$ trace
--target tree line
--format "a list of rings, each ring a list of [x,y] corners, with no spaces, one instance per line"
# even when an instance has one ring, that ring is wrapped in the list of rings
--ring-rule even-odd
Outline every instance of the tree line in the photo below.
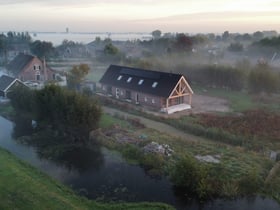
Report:
[[[247,69],[240,67],[209,65],[187,67],[183,68],[180,65],[177,71],[181,72],[181,69],[189,69],[185,72],[191,83],[210,87],[226,89],[238,91],[242,90],[246,90],[250,93],[279,93],[280,89],[280,74],[272,69],[266,62],[264,63],[259,63],[255,66]]]

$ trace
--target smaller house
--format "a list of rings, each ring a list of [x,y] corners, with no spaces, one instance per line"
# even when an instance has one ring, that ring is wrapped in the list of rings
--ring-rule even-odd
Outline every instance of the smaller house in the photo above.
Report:
[[[14,87],[19,86],[19,85],[26,86],[24,83],[17,79],[6,75],[2,75],[0,78],[0,97],[7,98],[8,94],[8,93],[12,91]]]
[[[50,80],[55,80],[56,75],[53,69],[49,68],[46,64],[45,60],[40,60],[38,57],[31,55],[20,53],[7,65],[7,68],[8,72],[16,78],[24,82],[28,81],[32,81],[40,83],[43,83]]]
[[[191,105],[193,92],[184,75],[171,73],[147,70],[135,68],[113,65],[111,65],[100,80],[101,92],[106,95],[111,96],[117,99],[126,101],[137,104],[157,110],[168,113],[168,114],[183,110],[190,109]]]

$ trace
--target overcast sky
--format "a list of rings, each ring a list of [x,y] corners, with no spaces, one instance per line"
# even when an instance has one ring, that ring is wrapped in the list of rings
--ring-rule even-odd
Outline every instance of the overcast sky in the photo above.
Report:
[[[213,32],[220,33],[227,30],[231,32],[253,32],[259,30],[276,30],[280,33],[280,0],[137,0],[43,0],[0,0],[0,31],[64,31],[68,27],[70,31],[79,32],[150,32],[158,28],[163,32],[175,32],[204,33]]]

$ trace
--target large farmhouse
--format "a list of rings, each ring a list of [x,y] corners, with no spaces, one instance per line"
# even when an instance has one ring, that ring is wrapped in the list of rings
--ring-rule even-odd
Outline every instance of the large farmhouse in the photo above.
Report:
[[[55,79],[55,74],[54,70],[53,70],[46,65],[46,62],[41,60],[35,56],[26,54],[20,53],[8,64],[7,68],[8,72],[18,79],[24,82],[27,81],[45,82],[46,81]]]
[[[101,88],[103,93],[121,100],[125,100],[129,102],[153,108],[164,112],[171,113],[191,108],[191,106],[193,91],[183,75],[171,73],[161,72],[121,66],[111,65],[100,80]]]

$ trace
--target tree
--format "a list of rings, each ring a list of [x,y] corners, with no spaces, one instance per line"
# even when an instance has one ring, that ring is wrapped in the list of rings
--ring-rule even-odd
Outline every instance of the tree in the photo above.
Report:
[[[181,52],[190,52],[192,50],[192,46],[193,44],[190,37],[189,37],[182,33],[178,34],[177,35],[175,40],[174,49],[175,47],[176,51]]]
[[[231,43],[229,47],[228,48],[229,51],[235,52],[239,52],[243,51],[243,45],[239,42],[235,42],[237,43]]]
[[[30,44],[30,48],[32,53],[36,55],[40,58],[46,57],[47,58],[53,55],[55,51],[55,48],[54,48],[52,43],[50,42],[36,40],[36,41]]]
[[[58,131],[62,135],[67,134],[68,138],[65,140],[72,142],[84,142],[88,137],[90,131],[97,128],[99,120],[101,116],[101,110],[97,103],[88,97],[69,90],[63,89],[58,86],[50,85],[41,90],[35,92],[35,98],[36,110],[35,114],[36,118],[39,122],[49,125],[52,125],[53,129]]]
[[[258,31],[253,33],[253,37],[255,41],[258,41],[264,38],[264,34],[262,32]]]
[[[115,55],[119,53],[119,52],[118,48],[113,45],[112,43],[109,43],[105,45],[104,50],[104,54],[107,55]]]
[[[200,164],[193,158],[189,156],[186,156],[182,157],[178,160],[176,162],[171,170],[170,177],[171,175],[171,180],[175,186],[182,189],[188,193],[197,195],[200,197],[206,197],[206,195],[209,195],[210,189],[209,185],[210,186],[207,182],[207,180],[208,168],[205,166]]]
[[[228,40],[230,36],[228,31],[225,31],[222,35],[222,37],[223,41],[227,41]]]
[[[275,93],[278,89],[279,79],[278,75],[272,71],[269,67],[267,63],[263,62],[260,62],[257,67],[252,70],[251,71],[249,75],[248,81],[249,91],[254,93],[258,93],[265,92],[269,94],[271,93]]]
[[[152,35],[154,39],[159,39],[161,37],[161,33],[163,33],[159,30],[156,30],[152,32]]]
[[[15,88],[10,94],[11,104],[16,111],[22,113],[26,116],[30,116],[30,119],[35,119],[38,123],[38,127],[45,128],[46,125],[53,130],[58,132],[58,135],[62,137],[68,142],[84,142],[88,139],[90,131],[96,129],[98,126],[99,120],[101,116],[101,109],[97,102],[86,96],[60,87],[55,85],[49,85],[40,90],[31,90],[27,88]]]
[[[10,98],[11,102],[11,104],[17,113],[24,112],[31,112],[34,108],[34,92],[32,91],[28,88],[24,86],[16,86],[12,91],[8,93],[8,97]]]
[[[80,84],[88,73],[89,73],[90,67],[86,64],[82,64],[78,65],[74,65],[67,76],[67,83],[69,88],[79,90],[79,86]]]

